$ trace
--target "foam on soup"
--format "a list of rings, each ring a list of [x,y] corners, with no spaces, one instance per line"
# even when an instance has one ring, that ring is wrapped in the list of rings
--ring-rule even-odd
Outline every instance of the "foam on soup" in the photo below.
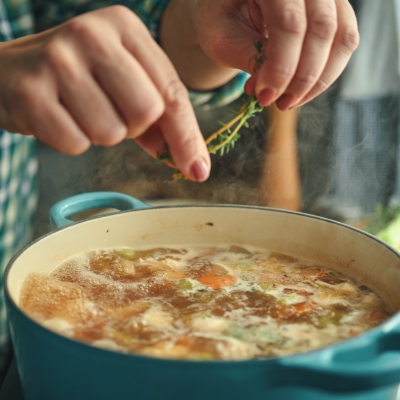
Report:
[[[157,248],[140,250],[121,248],[93,251],[68,260],[58,267],[49,275],[33,273],[26,277],[20,294],[20,306],[30,316],[48,328],[79,341],[112,350],[164,358],[206,360],[234,360],[280,356],[309,351],[353,337],[380,324],[393,314],[385,303],[366,286],[330,268],[308,261],[259,249],[236,246],[225,247]]]

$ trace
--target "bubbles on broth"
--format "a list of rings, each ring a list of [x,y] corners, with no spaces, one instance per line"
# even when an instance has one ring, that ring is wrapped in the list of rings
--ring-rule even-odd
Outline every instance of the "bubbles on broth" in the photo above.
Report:
[[[48,275],[33,273],[26,277],[21,291],[20,306],[30,316],[47,327],[69,337],[97,346],[119,351],[157,357],[208,360],[220,359],[225,360],[270,357],[304,352],[353,337],[383,322],[392,314],[381,299],[367,287],[332,269],[286,255],[240,246],[212,247],[132,249],[123,248],[89,251],[65,262]]]

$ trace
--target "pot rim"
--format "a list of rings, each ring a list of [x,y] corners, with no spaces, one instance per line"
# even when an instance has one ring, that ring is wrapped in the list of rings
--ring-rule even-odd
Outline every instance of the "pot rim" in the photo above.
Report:
[[[323,217],[296,211],[284,210],[270,207],[266,207],[247,205],[225,204],[191,204],[189,205],[169,205],[119,211],[106,214],[98,215],[57,228],[41,236],[25,246],[16,253],[7,264],[4,274],[4,291],[6,302],[9,302],[21,316],[25,318],[36,327],[52,337],[56,337],[80,347],[88,349],[92,352],[104,352],[122,357],[136,358],[150,362],[179,363],[193,364],[224,365],[228,365],[231,363],[248,365],[253,363],[268,362],[278,362],[281,360],[297,360],[302,358],[311,356],[334,349],[340,349],[342,346],[346,348],[353,343],[363,339],[367,336],[374,337],[379,336],[385,331],[391,331],[390,326],[400,326],[400,311],[396,312],[389,318],[381,324],[353,338],[351,338],[323,347],[311,350],[304,353],[299,353],[288,355],[255,359],[237,360],[196,360],[166,359],[107,349],[88,344],[63,335],[43,326],[21,310],[20,306],[15,302],[9,292],[8,283],[8,279],[11,268],[18,257],[30,247],[38,243],[48,237],[65,229],[73,229],[76,225],[88,223],[99,218],[111,218],[122,213],[141,212],[150,212],[161,209],[192,208],[235,208],[248,209],[286,214],[297,215],[306,218],[310,218],[320,220],[332,224],[341,226],[345,228],[362,234],[378,242],[400,258],[400,252],[385,242],[373,235],[344,223]]]

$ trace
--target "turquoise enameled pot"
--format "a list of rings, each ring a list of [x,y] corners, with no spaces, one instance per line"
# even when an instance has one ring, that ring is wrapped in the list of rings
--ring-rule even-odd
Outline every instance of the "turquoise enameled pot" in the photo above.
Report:
[[[124,354],[93,347],[64,337],[37,324],[19,309],[18,302],[21,285],[27,273],[34,271],[49,272],[67,258],[90,249],[123,246],[132,247],[229,243],[243,245],[262,246],[280,252],[326,264],[361,280],[375,290],[396,310],[400,310],[400,256],[395,250],[376,238],[354,228],[332,221],[304,214],[257,207],[225,205],[151,207],[126,195],[110,192],[98,192],[74,196],[55,205],[51,211],[51,218],[55,227],[59,228],[29,245],[12,259],[5,272],[5,295],[11,333],[20,375],[26,400],[190,400],[334,400],[394,400],[400,378],[400,313],[378,327],[356,338],[309,353],[279,358],[244,361],[187,361],[167,360]],[[72,224],[67,217],[80,211],[111,206],[123,211]]]

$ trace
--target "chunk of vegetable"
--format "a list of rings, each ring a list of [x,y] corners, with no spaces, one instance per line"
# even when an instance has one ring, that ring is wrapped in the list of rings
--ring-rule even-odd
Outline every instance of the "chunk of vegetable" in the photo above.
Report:
[[[214,289],[219,289],[224,287],[228,287],[233,285],[237,282],[237,278],[234,276],[228,274],[222,275],[212,274],[208,274],[198,279],[198,281],[204,285],[212,287]]]

